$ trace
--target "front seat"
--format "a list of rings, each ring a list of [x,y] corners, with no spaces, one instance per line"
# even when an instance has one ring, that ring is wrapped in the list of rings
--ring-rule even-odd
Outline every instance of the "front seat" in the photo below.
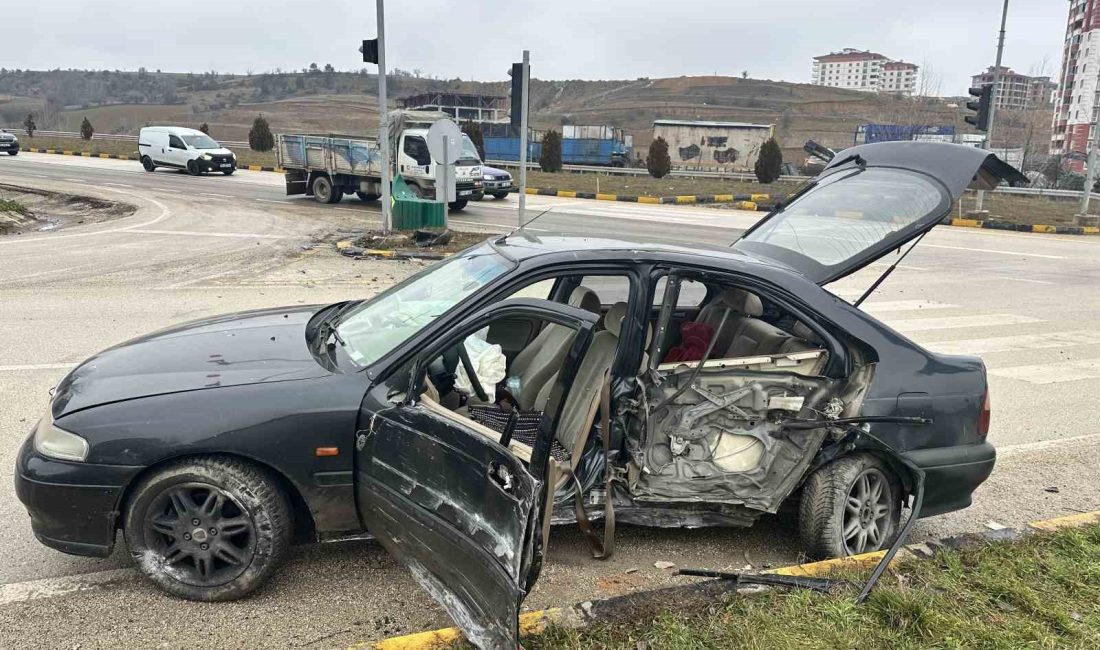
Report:
[[[559,368],[574,338],[574,329],[551,323],[545,326],[534,339],[513,360],[509,374],[509,384],[518,383],[518,390],[514,396],[521,411],[533,410],[539,394]],[[596,293],[584,286],[577,286],[570,295],[569,305],[597,314],[601,312],[601,303]]]

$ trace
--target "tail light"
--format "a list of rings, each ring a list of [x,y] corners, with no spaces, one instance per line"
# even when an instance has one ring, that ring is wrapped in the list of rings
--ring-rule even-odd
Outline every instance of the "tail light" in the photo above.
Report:
[[[987,388],[984,395],[982,405],[977,424],[977,433],[983,440],[987,437],[989,430],[991,418],[991,402],[989,389]]]

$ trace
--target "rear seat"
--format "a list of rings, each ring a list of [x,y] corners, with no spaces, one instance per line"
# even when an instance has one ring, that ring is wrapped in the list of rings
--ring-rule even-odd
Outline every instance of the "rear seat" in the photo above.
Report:
[[[701,310],[696,320],[710,325],[717,330],[724,313],[729,312],[724,324],[716,334],[716,342],[710,358],[735,358],[788,353],[818,349],[822,346],[812,342],[813,332],[800,324],[801,329],[799,337],[759,319],[763,312],[763,306],[759,297],[743,289],[730,288]]]

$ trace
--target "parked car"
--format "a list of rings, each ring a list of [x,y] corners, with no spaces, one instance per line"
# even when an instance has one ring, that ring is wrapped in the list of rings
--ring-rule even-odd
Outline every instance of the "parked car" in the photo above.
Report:
[[[483,184],[484,194],[490,195],[497,199],[503,199],[511,192],[516,191],[516,187],[513,181],[513,177],[508,171],[491,167],[482,163],[481,167],[481,171],[483,175]]]
[[[944,143],[865,144],[840,153],[817,178],[729,247],[517,232],[493,238],[411,277],[372,299],[236,313],[178,325],[107,349],[77,366],[56,387],[47,410],[17,455],[16,487],[40,542],[68,553],[106,557],[120,528],[140,571],[175,596],[208,601],[240,598],[270,577],[293,541],[371,532],[481,647],[516,647],[517,613],[540,573],[551,521],[587,523],[589,517],[652,526],[746,526],[789,502],[798,506],[802,547],[813,557],[862,553],[891,545],[905,504],[920,518],[965,508],[994,467],[987,371],[978,357],[932,353],[822,287],[891,253],[935,227],[970,183],[988,189],[1020,173],[983,150]],[[587,537],[606,556],[614,539]]]
[[[204,132],[194,129],[179,127],[153,127],[143,127],[139,134],[139,151],[141,163],[146,171],[153,172],[158,167],[167,167],[185,170],[192,175],[198,175],[209,172],[220,172],[227,176],[236,172],[237,164],[235,154],[221,145]]]
[[[6,151],[10,156],[14,156],[19,153],[20,147],[18,139],[15,135],[5,130],[0,130],[0,151]]]

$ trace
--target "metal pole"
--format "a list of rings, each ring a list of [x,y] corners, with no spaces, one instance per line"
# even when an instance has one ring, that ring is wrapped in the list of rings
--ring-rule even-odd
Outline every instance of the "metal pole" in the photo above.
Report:
[[[384,0],[376,0],[377,16],[378,51],[378,75],[380,119],[379,130],[379,147],[381,154],[381,192],[382,226],[383,234],[389,234],[392,228],[391,209],[391,163],[388,121],[388,107],[384,36]]]
[[[1100,147],[1100,128],[1095,119],[1096,112],[1094,108],[1093,119],[1090,120],[1091,124],[1092,132],[1089,145],[1087,161],[1086,178],[1079,207],[1079,214],[1083,216],[1088,215],[1089,206],[1093,185],[1096,179],[1097,165],[1099,161],[1097,159],[1097,148]]]
[[[522,61],[522,85],[520,151],[520,174],[518,220],[518,226],[523,227],[525,220],[526,195],[527,179],[528,145],[529,63],[529,51],[524,49]]]
[[[992,90],[990,96],[990,103],[988,121],[986,133],[985,149],[991,150],[994,130],[994,121],[997,105],[998,87],[1001,76],[1001,69],[1004,44],[1009,0],[1004,0],[998,43],[996,59],[994,70]],[[978,190],[976,210],[982,210],[984,199],[984,190]]]

